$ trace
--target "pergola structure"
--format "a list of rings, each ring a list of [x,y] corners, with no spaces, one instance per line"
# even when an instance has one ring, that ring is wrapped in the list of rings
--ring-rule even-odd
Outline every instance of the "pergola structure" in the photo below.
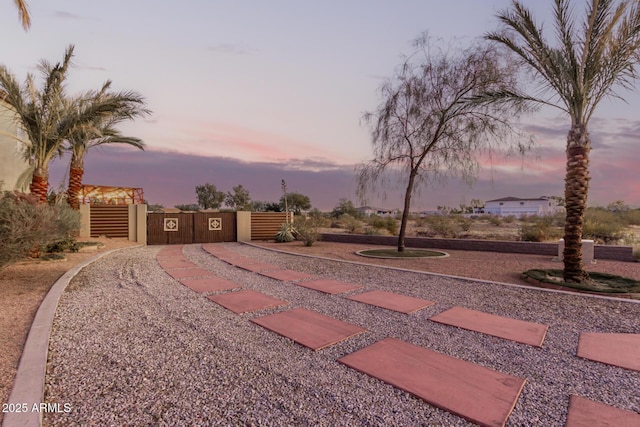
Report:
[[[80,194],[80,204],[87,204],[113,205],[136,204],[143,204],[144,202],[143,188],[115,187],[111,186],[83,185]]]

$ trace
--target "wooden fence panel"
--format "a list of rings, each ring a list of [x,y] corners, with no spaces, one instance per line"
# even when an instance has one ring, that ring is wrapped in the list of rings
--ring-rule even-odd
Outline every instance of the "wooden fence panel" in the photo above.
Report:
[[[128,238],[128,205],[90,205],[90,237],[97,237],[104,235],[108,237],[121,237]]]
[[[149,213],[147,216],[147,244],[151,245],[162,244],[182,244],[193,243],[193,215],[189,213]]]
[[[282,224],[286,222],[287,214],[283,212],[251,212],[251,240],[273,240],[275,235],[280,229]],[[290,213],[289,221],[293,222],[293,213]]]
[[[236,212],[199,212],[193,214],[194,225],[194,243],[232,242],[237,241],[236,216]]]

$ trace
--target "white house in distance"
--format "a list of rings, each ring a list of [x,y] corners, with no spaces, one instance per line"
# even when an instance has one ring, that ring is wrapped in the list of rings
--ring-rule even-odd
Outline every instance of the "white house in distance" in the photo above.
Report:
[[[27,168],[28,164],[23,157],[23,142],[20,140],[25,138],[24,133],[17,123],[14,110],[4,99],[4,95],[0,90],[0,181],[3,181],[2,190],[15,190],[20,176]]]
[[[556,200],[547,197],[527,198],[506,197],[498,199],[486,201],[484,208],[484,213],[500,216],[508,216],[512,215],[518,217],[529,215],[551,215],[563,211],[564,207],[557,205]]]

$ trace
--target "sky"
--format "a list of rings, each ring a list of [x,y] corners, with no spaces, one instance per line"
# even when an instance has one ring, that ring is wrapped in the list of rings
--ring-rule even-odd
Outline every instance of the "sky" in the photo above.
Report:
[[[446,41],[454,37],[464,43],[497,28],[496,13],[510,4],[509,0],[416,0],[284,1],[149,0],[94,2],[75,0],[28,0],[33,24],[29,31],[22,30],[13,1],[1,0],[0,5],[0,60],[21,82],[42,58],[54,63],[61,60],[66,46],[75,44],[74,67],[69,74],[68,89],[71,94],[99,88],[106,79],[112,80],[114,90],[134,90],[144,96],[152,115],[121,126],[124,134],[140,138],[148,145],[144,153],[114,145],[86,155],[84,183],[98,185],[142,187],[148,203],[170,205],[196,203],[194,186],[210,182],[224,192],[241,183],[255,200],[276,201],[281,197],[281,180],[286,179],[288,190],[308,195],[314,207],[330,211],[342,197],[358,204],[354,166],[373,158],[369,128],[361,120],[364,112],[374,110],[381,100],[378,91],[385,78],[391,77],[403,56],[412,53],[411,41],[425,31]],[[506,197],[562,196],[564,191],[565,145],[570,120],[561,114],[545,110],[522,119],[522,128],[535,137],[536,147],[524,157],[486,160],[472,188],[455,179],[421,188],[412,205],[414,211]],[[592,142],[589,205],[599,206],[618,200],[640,208],[640,181],[635,170],[640,161],[640,95],[637,91],[621,93],[628,102],[604,100],[589,126]],[[400,208],[404,190],[396,186],[370,196],[364,202],[377,207]],[[50,183],[56,190],[64,187],[68,156],[51,163]],[[551,1],[525,0],[540,22],[549,22]],[[577,0],[578,12],[585,1]]]

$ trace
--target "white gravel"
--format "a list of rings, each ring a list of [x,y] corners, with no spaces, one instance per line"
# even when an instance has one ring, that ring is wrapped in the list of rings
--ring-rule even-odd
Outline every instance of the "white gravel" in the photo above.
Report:
[[[282,254],[231,242],[226,248],[258,260],[328,278],[366,285],[362,291],[378,289],[431,300],[437,304],[410,315],[401,314],[297,286],[232,267],[203,251],[199,245],[185,245],[183,252],[193,263],[244,286],[290,302],[288,306],[238,316],[178,283],[163,271],[154,258],[161,246],[142,247],[120,251],[89,266],[73,280],[59,303],[50,343],[45,402],[71,405],[71,412],[45,413],[44,425],[104,425],[123,426],[167,425],[344,426],[468,426],[466,421],[380,381],[338,363],[337,359],[389,336],[528,380],[506,426],[564,426],[570,393],[640,413],[640,373],[575,357],[580,332],[640,333],[640,304],[599,299],[581,295],[566,295],[380,268]],[[301,306],[366,328],[367,332],[316,352],[250,322],[250,318]],[[433,322],[427,319],[456,305],[507,317],[547,324],[550,328],[541,349]]]

